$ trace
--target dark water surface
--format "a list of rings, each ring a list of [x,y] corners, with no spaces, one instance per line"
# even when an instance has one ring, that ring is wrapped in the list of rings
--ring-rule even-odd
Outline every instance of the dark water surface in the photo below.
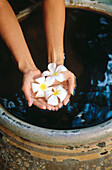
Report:
[[[80,10],[68,9],[67,12],[65,35],[65,49],[66,55],[65,64],[69,69],[73,71],[76,76],[76,80],[77,86],[75,90],[74,96],[72,96],[70,101],[68,105],[63,107],[58,111],[54,111],[41,110],[34,106],[30,108],[28,106],[23,93],[22,90],[9,97],[1,97],[1,102],[4,107],[10,112],[17,117],[27,122],[37,126],[50,128],[57,129],[65,129],[80,128],[89,127],[103,122],[108,119],[112,118],[112,18],[95,13],[87,11]],[[23,22],[23,28],[25,27]],[[26,35],[27,38],[27,32]],[[40,67],[41,70],[41,64]]]

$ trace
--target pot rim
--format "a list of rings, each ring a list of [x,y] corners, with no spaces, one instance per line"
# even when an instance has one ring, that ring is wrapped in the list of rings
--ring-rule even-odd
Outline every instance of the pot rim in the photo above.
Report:
[[[108,15],[112,17],[112,2],[109,0],[93,0],[95,1],[89,0],[65,0],[65,7],[70,8],[74,8],[86,10],[90,10],[91,11],[103,13],[103,14]]]
[[[92,143],[97,142],[104,139],[108,137],[112,137],[112,118],[109,120],[105,121],[105,122],[91,127],[79,129],[65,130],[57,130],[44,128],[32,125],[25,122],[19,119],[12,115],[0,104],[0,124],[18,136],[30,141],[43,144],[56,145],[77,145],[88,144]],[[110,16],[112,16],[112,5],[108,5],[100,3],[96,1],[86,0],[65,0],[65,6],[69,8],[77,8],[89,10],[93,10],[97,12],[101,12]]]
[[[112,137],[112,117],[110,120],[106,121],[105,122],[91,127],[79,129],[65,130],[57,130],[44,128],[32,125],[21,120],[12,115],[1,105],[0,106],[0,124],[18,136],[30,141],[43,144],[60,145],[78,145],[94,143],[109,137]]]
[[[93,0],[95,1],[89,0],[65,0],[65,7],[68,8],[73,8],[87,10],[96,12],[100,12],[104,14],[109,15],[111,18],[112,16],[112,2],[109,0]],[[19,22],[21,22],[29,16],[32,12],[36,10],[36,8],[41,7],[42,5],[42,1],[38,1],[40,2],[36,2],[36,5],[34,4],[19,12],[18,16],[17,14],[17,20],[18,18]]]

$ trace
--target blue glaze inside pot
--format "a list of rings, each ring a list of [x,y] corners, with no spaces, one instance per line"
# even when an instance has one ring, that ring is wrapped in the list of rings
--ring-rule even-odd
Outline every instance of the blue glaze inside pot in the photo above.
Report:
[[[30,108],[28,106],[23,93],[21,90],[11,96],[4,97],[6,96],[1,97],[1,102],[4,107],[15,116],[29,123],[37,126],[55,129],[68,129],[83,128],[93,126],[101,123],[111,118],[112,118],[112,18],[105,16],[101,14],[86,11],[71,9],[67,9],[67,20],[65,30],[65,51],[66,55],[65,64],[76,76],[76,83],[77,85],[74,92],[74,96],[72,96],[70,101],[67,106],[63,106],[59,111],[54,111],[42,110],[34,106]],[[23,27],[24,29],[24,22]]]

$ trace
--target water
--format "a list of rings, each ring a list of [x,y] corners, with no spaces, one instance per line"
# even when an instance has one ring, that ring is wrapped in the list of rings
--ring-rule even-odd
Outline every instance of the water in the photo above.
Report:
[[[10,97],[1,97],[1,102],[4,107],[15,116],[27,122],[37,126],[50,128],[57,129],[70,129],[90,127],[103,122],[111,118],[112,118],[112,56],[112,19],[107,16],[91,12],[86,11],[69,9],[67,12],[67,20],[65,38],[65,49],[66,55],[65,64],[68,68],[72,70],[76,76],[77,87],[74,92],[74,96],[72,96],[70,101],[68,105],[61,108],[58,112],[54,111],[42,110],[34,106],[30,108],[28,106],[23,93],[22,90],[15,94]]]

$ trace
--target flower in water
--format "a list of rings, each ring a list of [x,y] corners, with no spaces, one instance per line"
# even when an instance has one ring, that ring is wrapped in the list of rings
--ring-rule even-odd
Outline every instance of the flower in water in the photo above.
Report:
[[[45,91],[49,89],[49,90],[53,89],[50,87],[48,87],[52,84],[48,82],[45,78],[46,77],[41,77],[36,79],[35,78],[35,82],[38,82],[36,83],[32,83],[32,89],[33,93],[36,93],[37,91],[36,97],[44,97],[45,95]]]
[[[44,71],[42,75],[43,76],[48,76],[47,79],[50,83],[51,82],[52,85],[55,81],[56,80],[59,82],[63,82],[65,80],[65,76],[61,73],[60,72],[68,70],[67,69],[65,66],[61,65],[59,65],[56,69],[56,64],[54,63],[50,63],[48,66],[48,70],[50,71]]]
[[[48,101],[48,104],[55,106],[58,105],[59,102],[61,102],[66,98],[67,92],[60,84],[59,86],[53,87],[52,86],[52,90],[47,90],[45,94],[46,94],[46,97]]]

